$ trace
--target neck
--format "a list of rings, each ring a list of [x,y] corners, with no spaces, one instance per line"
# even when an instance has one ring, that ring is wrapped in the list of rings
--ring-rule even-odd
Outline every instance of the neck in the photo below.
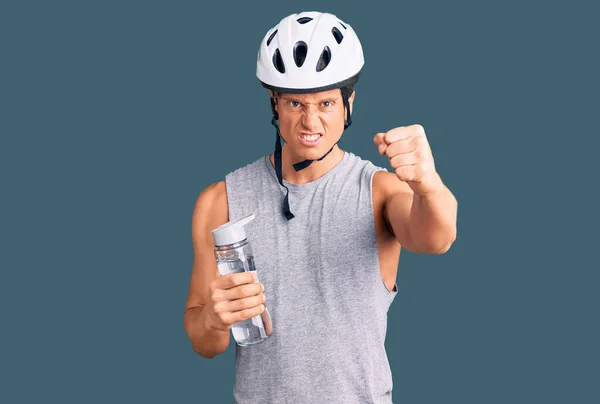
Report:
[[[299,185],[311,182],[319,178],[335,167],[342,159],[345,152],[336,145],[333,149],[323,160],[319,161],[315,160],[307,167],[297,172],[292,165],[306,159],[306,157],[300,157],[291,153],[287,144],[284,144],[282,150],[282,175],[284,180],[290,183]],[[275,169],[274,157],[274,153],[269,156],[271,164]]]

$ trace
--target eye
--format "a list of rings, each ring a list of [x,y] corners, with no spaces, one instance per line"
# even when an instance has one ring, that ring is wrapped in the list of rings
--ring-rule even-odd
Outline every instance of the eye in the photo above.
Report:
[[[296,101],[290,101],[292,100],[288,101],[288,105],[289,105],[294,108],[296,108],[300,106],[301,105],[300,103]]]
[[[327,108],[331,107],[333,106],[333,102],[331,101],[323,101],[322,105]]]

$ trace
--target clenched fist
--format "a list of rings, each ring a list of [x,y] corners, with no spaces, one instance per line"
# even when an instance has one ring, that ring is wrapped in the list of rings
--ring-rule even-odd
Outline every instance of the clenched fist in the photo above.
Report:
[[[382,156],[384,154],[389,158],[391,166],[399,179],[407,183],[416,194],[423,195],[431,194],[441,190],[444,186],[442,181],[435,168],[434,161],[432,154],[424,129],[421,125],[416,124],[410,126],[394,128],[385,133],[378,133],[374,138],[374,142]]]

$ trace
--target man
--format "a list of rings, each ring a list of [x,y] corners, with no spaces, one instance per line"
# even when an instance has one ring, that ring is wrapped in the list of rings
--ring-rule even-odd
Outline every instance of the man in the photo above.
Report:
[[[228,174],[225,180],[209,186],[198,197],[193,215],[194,264],[185,316],[185,329],[196,352],[209,359],[225,351],[229,345],[231,324],[262,314],[267,324],[268,340],[254,346],[236,346],[235,403],[392,403],[392,377],[384,346],[388,310],[397,292],[396,277],[401,247],[417,253],[441,254],[447,251],[456,237],[457,201],[437,174],[423,126],[411,125],[376,134],[373,140],[380,154],[388,157],[393,173],[336,146],[343,132],[351,123],[352,106],[356,95],[354,87],[364,62],[361,45],[351,26],[328,13],[307,12],[288,16],[265,34],[258,54],[257,77],[269,91],[276,134],[276,151]],[[256,216],[246,227],[260,281],[250,272],[220,276],[215,261],[211,229],[254,212]],[[282,149],[279,136],[286,142]]]

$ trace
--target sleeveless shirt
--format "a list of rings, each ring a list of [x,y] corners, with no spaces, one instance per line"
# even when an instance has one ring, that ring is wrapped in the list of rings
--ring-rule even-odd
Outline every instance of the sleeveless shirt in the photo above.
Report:
[[[329,171],[314,181],[303,184],[284,183],[289,190],[290,211],[296,216],[288,222],[283,215],[282,208],[285,189],[279,183],[268,155],[225,175],[229,220],[236,220],[253,212],[256,218],[244,227],[253,252],[258,279],[264,285],[265,305],[272,321],[272,334],[263,343],[245,347],[236,344],[236,374],[233,392],[235,404],[392,404],[392,376],[384,344],[387,326],[387,312],[398,290],[396,283],[390,292],[381,278],[372,199],[372,177],[377,170],[388,170],[345,150],[342,160]]]

